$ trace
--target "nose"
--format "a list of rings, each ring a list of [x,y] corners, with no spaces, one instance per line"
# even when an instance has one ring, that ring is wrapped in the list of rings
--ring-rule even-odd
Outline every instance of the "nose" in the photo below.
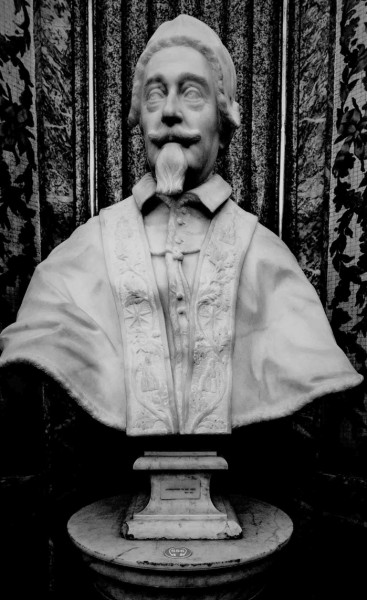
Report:
[[[182,122],[182,116],[179,103],[179,100],[176,93],[172,90],[167,96],[162,112],[162,122],[169,126]]]

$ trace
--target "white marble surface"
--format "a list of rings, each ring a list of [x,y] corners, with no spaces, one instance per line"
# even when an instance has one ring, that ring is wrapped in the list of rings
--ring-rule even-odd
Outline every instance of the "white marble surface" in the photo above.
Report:
[[[205,452],[201,451],[193,452],[152,452],[146,451],[144,455],[136,460],[133,466],[134,470],[148,470],[155,471],[170,470],[168,471],[177,470],[181,471],[194,470],[228,470],[228,463],[224,458],[216,455],[218,454],[214,451]]]
[[[82,509],[71,518],[68,525],[69,534],[74,543],[81,551],[84,560],[89,567],[94,584],[103,597],[113,600],[192,600],[253,600],[265,586],[280,550],[287,544],[292,533],[292,522],[286,514],[275,507],[257,500],[238,497],[231,498],[243,530],[243,537],[235,540],[157,540],[126,540],[119,535],[121,523],[130,500],[126,495],[99,501]]]
[[[178,559],[174,561],[164,555],[164,551],[173,544],[166,540],[127,540],[120,536],[120,524],[130,499],[126,495],[102,500],[83,508],[72,517],[68,524],[69,535],[75,544],[84,552],[91,556],[113,563],[143,569],[153,567],[158,570],[191,570],[207,568],[222,568],[260,559],[279,551],[289,540],[293,527],[290,518],[281,510],[269,504],[254,499],[232,496],[231,500],[243,528],[243,537],[237,540],[192,540],[178,545],[189,546],[192,553],[189,559]]]
[[[210,484],[212,473],[219,470],[228,469],[227,461],[215,452],[145,452],[144,456],[137,459],[134,464],[134,470],[146,470],[150,475],[151,488],[150,499],[140,495],[134,498],[129,506],[122,527],[123,536],[130,539],[143,540],[178,539],[183,540],[202,539],[223,539],[240,537],[242,530],[228,500],[224,502],[220,499],[213,504],[210,491]]]
[[[197,500],[170,499],[162,503],[153,490],[160,487],[159,480],[153,488],[152,496],[147,506],[143,509],[147,503],[145,497],[139,496],[133,499],[129,516],[122,526],[123,537],[136,540],[178,540],[182,541],[203,540],[220,540],[241,537],[242,530],[237,518],[229,502],[219,497],[215,498],[213,503],[210,497],[208,484],[204,491],[201,485],[201,497]]]

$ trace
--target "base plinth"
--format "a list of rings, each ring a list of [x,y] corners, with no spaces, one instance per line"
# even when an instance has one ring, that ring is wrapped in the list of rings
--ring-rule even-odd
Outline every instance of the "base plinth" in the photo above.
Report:
[[[231,500],[243,530],[243,537],[235,540],[157,540],[127,540],[120,535],[120,528],[132,498],[121,496],[102,500],[83,508],[69,520],[68,529],[71,539],[80,550],[84,560],[91,570],[94,584],[101,596],[110,600],[172,600],[188,600],[194,598],[202,600],[249,600],[254,598],[263,590],[269,576],[269,571],[278,557],[280,551],[289,541],[292,531],[292,522],[284,512],[274,506],[257,500],[232,495]]]
[[[151,488],[150,498],[140,493],[133,498],[125,516],[121,531],[125,538],[140,540],[179,539],[183,540],[202,539],[230,539],[242,537],[242,529],[228,499],[220,497],[211,498],[210,485],[212,474],[217,471],[229,469],[226,460],[215,452],[146,452],[134,464],[134,470],[144,471],[150,474]]]

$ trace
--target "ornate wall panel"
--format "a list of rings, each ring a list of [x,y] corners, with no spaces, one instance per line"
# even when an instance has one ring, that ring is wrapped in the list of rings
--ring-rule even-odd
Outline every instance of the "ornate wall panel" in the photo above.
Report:
[[[367,284],[366,280],[367,264],[366,230],[367,226],[366,206],[367,196],[367,180],[365,169],[367,134],[367,40],[366,29],[367,3],[361,0],[338,1],[337,24],[337,46],[335,58],[335,71],[331,195],[329,227],[331,259],[328,272],[328,297],[333,327],[339,339],[355,363],[366,376],[367,344],[366,340],[367,328]]]
[[[330,103],[332,101],[333,79],[334,31],[335,26],[332,1],[326,0],[319,2],[308,0],[301,3],[290,3],[288,65],[288,106],[286,190],[284,224],[284,239],[296,255],[302,268],[325,302],[327,250],[327,232],[330,152],[330,126],[331,122]]]
[[[367,285],[366,278],[367,268],[366,251],[367,219],[366,215],[367,179],[365,174],[367,107],[367,39],[366,30],[367,2],[358,0],[339,0],[337,4],[336,33],[336,46],[334,72],[334,107],[333,116],[330,197],[328,285],[328,307],[331,323],[338,342],[345,350],[356,367],[367,378]],[[339,441],[336,451],[349,458],[348,468],[364,473],[364,469],[367,435],[367,407],[362,388],[359,394],[355,394],[354,401],[332,421],[331,430]]]
[[[365,206],[362,165],[366,90],[364,86],[367,8],[365,2],[353,1],[335,2],[327,0],[319,2],[289,2],[288,89],[286,191],[284,217],[284,239],[296,255],[305,273],[315,286],[329,314],[338,342],[361,372],[365,372],[366,330],[364,326],[365,289],[363,285],[366,269],[363,259],[366,226],[364,222]],[[303,580],[303,592],[297,591],[297,597],[313,598],[358,596],[362,587],[363,572],[356,552],[351,550],[350,559],[342,565],[339,558],[345,546],[353,549],[363,533],[367,518],[366,507],[362,500],[366,486],[365,470],[366,454],[366,411],[363,400],[363,390],[354,390],[344,395],[327,398],[292,416],[292,447],[298,462],[297,475],[293,474],[295,485],[291,495],[294,499],[293,510],[298,527],[299,553],[308,546],[308,553],[304,557],[304,569],[313,574],[308,580],[301,572],[298,577]],[[317,558],[310,562],[309,556],[322,557],[323,572],[317,577]],[[353,96],[359,108],[354,107]]]
[[[308,0],[304,2],[290,2],[288,20],[287,103],[285,188],[283,230],[283,238],[296,256],[306,275],[314,286],[325,305],[326,299],[326,275],[327,265],[329,181],[332,110],[334,41],[335,35],[335,16],[332,3],[328,0],[316,1]],[[318,401],[293,416],[292,426],[300,444],[308,454],[308,459],[318,464],[324,432],[323,425],[323,405]],[[298,493],[304,498],[305,488]]]
[[[40,240],[37,165],[35,94],[35,62],[34,47],[31,42],[33,34],[33,22],[32,5],[25,1],[1,0],[0,9],[2,17],[0,21],[0,66],[1,70],[0,87],[0,273],[0,328],[13,320],[18,307],[19,299],[24,293],[36,263],[40,256]]]
[[[55,0],[39,0],[35,6],[35,34],[37,65],[37,107],[39,142],[38,146],[39,158],[40,198],[42,238],[42,258],[46,257],[52,249],[74,230],[73,163],[72,132],[73,126],[72,97],[72,70],[71,13],[68,3]]]

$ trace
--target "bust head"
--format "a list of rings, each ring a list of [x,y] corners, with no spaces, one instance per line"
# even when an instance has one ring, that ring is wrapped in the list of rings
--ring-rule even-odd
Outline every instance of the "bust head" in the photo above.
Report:
[[[132,126],[139,122],[144,136],[149,164],[158,181],[158,191],[170,194],[180,193],[182,189],[193,188],[207,179],[212,171],[219,150],[227,146],[235,129],[240,122],[238,105],[235,101],[236,77],[234,66],[229,54],[216,34],[205,24],[190,16],[182,15],[160,26],[150,40],[137,65],[135,74],[129,122]]]

